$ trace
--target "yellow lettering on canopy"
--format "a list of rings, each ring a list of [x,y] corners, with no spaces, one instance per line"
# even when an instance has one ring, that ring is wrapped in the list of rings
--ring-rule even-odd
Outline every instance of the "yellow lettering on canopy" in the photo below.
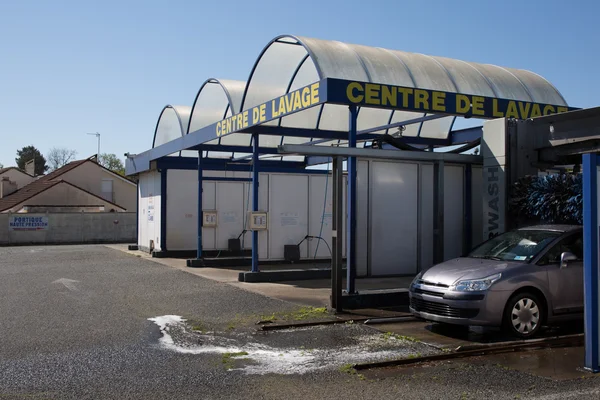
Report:
[[[300,93],[299,91],[295,91],[294,94],[293,110],[295,111],[300,109],[302,108],[302,104],[301,100]]]
[[[440,92],[434,91],[432,97],[432,109],[436,111],[438,111],[445,112],[446,110],[445,102],[446,94],[442,92]]]
[[[302,89],[302,107],[307,107],[311,104],[310,101],[310,89],[307,87],[306,87]]]
[[[414,102],[415,108],[419,109],[422,104],[424,109],[426,110],[429,109],[429,93],[424,90],[419,89],[415,90],[415,98]]]
[[[379,96],[380,92],[380,85],[376,84],[367,83],[365,86],[365,103],[369,104],[378,105],[381,103]]]
[[[495,99],[494,97],[492,104],[493,102],[492,113],[493,117],[504,117],[504,116],[503,112],[499,111],[498,108],[498,99]]]
[[[259,107],[259,120],[260,122],[264,122],[266,119],[266,114],[265,116],[266,110],[266,106],[265,104],[261,104]]]
[[[568,107],[559,106],[558,108],[557,106],[557,113],[561,113],[566,112],[568,111]]]
[[[532,107],[531,113],[530,116],[532,118],[541,116],[541,109],[539,104],[535,103],[534,103]]]
[[[277,110],[276,109],[275,100],[272,100],[271,102],[272,114],[273,118],[275,118],[279,116],[279,114]]]
[[[543,115],[547,115],[555,113],[555,107],[550,105],[546,105],[543,110]]]
[[[293,104],[292,94],[289,94],[284,97],[285,103],[285,113],[287,113],[291,111]]]
[[[314,105],[318,103],[319,101],[319,87],[320,83],[318,82],[317,82],[311,85],[311,98],[310,105]]]
[[[521,119],[525,119],[529,118],[530,109],[531,107],[531,103],[525,102],[520,102],[518,103],[519,107],[519,111],[521,116]]]
[[[243,128],[247,128],[249,124],[248,123],[248,118],[249,114],[248,110],[247,110],[243,112]]]
[[[509,101],[508,104],[506,114],[506,118],[519,118],[517,107],[515,101]]]
[[[285,114],[286,113],[285,102],[283,99],[283,98],[280,97],[278,101],[279,101],[279,110],[278,114],[281,115]]]
[[[346,94],[349,101],[353,103],[359,103],[364,100],[364,96],[361,94],[357,95],[353,95],[355,90],[359,93],[363,93],[363,88],[361,84],[357,82],[351,82],[347,87]]]
[[[230,118],[229,117],[226,121],[226,132],[224,133],[230,133],[232,130],[232,119]]]
[[[484,98],[480,96],[473,96],[472,99],[472,114],[481,116],[485,115],[484,108],[483,109],[484,103]]]
[[[460,94],[456,94],[456,112],[460,114],[465,114],[469,112],[470,110],[470,100],[468,96]]]
[[[396,90],[398,90],[398,92],[402,94],[402,107],[403,107],[407,108],[409,105],[409,95],[412,95],[413,93],[413,89],[409,88],[400,88],[400,87]]]
[[[390,105],[394,107],[397,106],[397,88],[395,87],[391,87],[391,91],[389,86],[385,85],[381,86],[381,104],[384,105]]]
[[[239,130],[241,128],[242,124],[242,114],[238,114],[237,117],[237,126],[236,130]]]
[[[218,122],[217,123],[216,128],[216,132],[217,136],[220,136],[221,134],[221,124],[222,122],[220,121]]]
[[[252,112],[253,116],[252,121],[253,121],[253,125],[257,123],[259,119],[259,111],[258,107],[253,107]]]

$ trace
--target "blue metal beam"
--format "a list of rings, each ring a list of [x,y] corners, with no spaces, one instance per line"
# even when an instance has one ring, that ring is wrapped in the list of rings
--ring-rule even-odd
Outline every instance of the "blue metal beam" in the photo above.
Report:
[[[460,144],[469,143],[481,138],[483,133],[483,127],[474,127],[472,128],[468,128],[454,131],[450,132],[449,139],[449,145],[453,145]]]
[[[287,136],[294,137],[310,138],[317,137],[327,139],[347,139],[347,133],[342,131],[308,129],[277,126],[259,125],[239,132],[243,133],[254,133],[262,135]]]
[[[205,151],[233,152],[252,153],[253,149],[251,145],[246,146],[226,145],[214,144],[216,145],[206,145],[196,146],[200,148],[194,148],[193,150],[197,150],[201,149]],[[277,154],[277,148],[269,147],[263,147],[259,149],[262,154]]]
[[[600,372],[600,327],[599,280],[600,276],[598,254],[599,238],[598,203],[598,155],[594,153],[583,154],[583,178],[584,256],[584,313],[585,359],[585,368],[594,372]]]
[[[434,115],[430,115],[417,118],[409,120],[396,122],[360,131],[356,134],[360,135],[389,129],[401,126],[404,126],[431,120],[439,119],[448,116],[443,114],[438,114]]]
[[[347,164],[348,175],[347,194],[347,248],[347,293],[351,294],[355,293],[356,261],[356,235],[357,197],[357,157],[349,157]],[[349,121],[348,148],[356,148],[357,134],[357,117],[358,111],[356,106],[352,105],[349,108]]]
[[[253,145],[252,180],[253,199],[252,208],[253,211],[259,211],[259,134],[253,134]],[[252,259],[251,272],[259,272],[258,259],[258,231],[254,230],[252,232]]]
[[[233,182],[251,182],[252,180],[251,178],[233,177],[203,177],[202,180],[205,181],[223,181],[228,182],[226,181]]]
[[[406,136],[399,139],[405,144],[414,145],[437,146],[448,146],[451,142],[447,139],[437,139],[433,138],[415,137]]]
[[[197,259],[202,259],[202,240],[203,218],[203,165],[202,151],[199,151],[199,156],[197,159],[198,185],[197,219]]]
[[[227,159],[211,159],[203,158],[203,171],[220,171],[224,170],[237,171],[252,171],[252,163],[233,162]],[[189,157],[165,157],[156,161],[158,169],[163,169],[196,170],[198,159]],[[296,169],[304,170],[306,164],[302,162],[290,161],[273,161],[263,160],[264,170],[277,169],[293,170]]]

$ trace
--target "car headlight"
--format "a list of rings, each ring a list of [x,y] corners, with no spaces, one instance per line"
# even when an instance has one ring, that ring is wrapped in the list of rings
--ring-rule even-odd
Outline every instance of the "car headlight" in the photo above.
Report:
[[[455,284],[452,289],[456,291],[483,291],[488,289],[497,281],[501,278],[501,272],[484,278],[460,281]]]
[[[423,272],[419,272],[415,277],[411,283],[411,287],[415,285],[416,284],[418,280],[420,280],[423,274]]]

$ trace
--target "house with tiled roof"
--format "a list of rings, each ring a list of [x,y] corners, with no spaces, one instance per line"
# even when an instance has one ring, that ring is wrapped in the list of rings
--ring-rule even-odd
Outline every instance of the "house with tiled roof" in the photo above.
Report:
[[[9,180],[0,181],[0,213],[13,212],[112,212],[135,211],[137,198],[137,185],[128,179],[98,164],[95,157],[71,162],[64,166],[46,175],[38,177],[31,177],[30,183],[15,189],[15,184]],[[4,186],[9,189],[3,191]]]
[[[5,196],[21,188],[30,183],[34,180],[33,176],[23,171],[16,167],[9,167],[5,168],[0,168],[0,197]]]

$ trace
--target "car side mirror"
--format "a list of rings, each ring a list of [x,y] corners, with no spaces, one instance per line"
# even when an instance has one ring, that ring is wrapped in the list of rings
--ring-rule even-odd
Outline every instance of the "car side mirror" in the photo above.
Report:
[[[578,260],[577,259],[577,258],[573,253],[569,252],[563,252],[561,255],[561,263],[560,267],[563,268],[567,267],[569,262]]]

